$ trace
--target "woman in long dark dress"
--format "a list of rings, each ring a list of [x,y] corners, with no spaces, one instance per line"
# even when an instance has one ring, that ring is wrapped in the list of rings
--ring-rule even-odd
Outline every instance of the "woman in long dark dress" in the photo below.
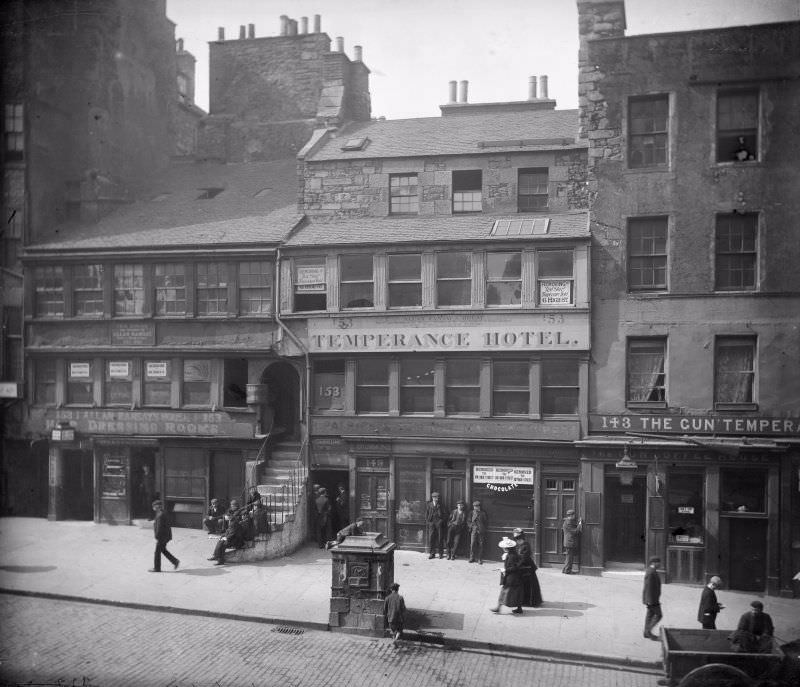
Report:
[[[531,547],[525,538],[525,534],[523,530],[519,528],[514,528],[513,533],[514,541],[517,543],[516,550],[520,558],[520,566],[523,588],[523,605],[535,607],[541,606],[543,602],[540,586],[536,572],[538,568],[533,560]]]
[[[499,612],[501,605],[512,607],[512,614],[522,614],[523,593],[522,580],[520,569],[520,559],[516,551],[516,541],[505,537],[498,545],[505,550],[502,559],[504,563],[504,572],[503,585],[498,600],[497,606],[491,609],[492,612]]]

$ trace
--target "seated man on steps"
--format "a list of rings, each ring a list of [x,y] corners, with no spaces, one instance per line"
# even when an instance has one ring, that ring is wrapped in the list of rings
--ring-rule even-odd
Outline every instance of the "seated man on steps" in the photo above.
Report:
[[[245,543],[241,521],[239,517],[235,515],[232,516],[226,515],[228,525],[224,534],[219,540],[216,546],[213,554],[208,560],[216,561],[214,565],[224,565],[226,549],[231,548],[237,549],[244,547]]]

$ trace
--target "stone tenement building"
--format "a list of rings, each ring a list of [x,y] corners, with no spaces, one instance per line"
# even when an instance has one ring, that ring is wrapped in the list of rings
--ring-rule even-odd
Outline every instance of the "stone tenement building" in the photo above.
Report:
[[[800,311],[800,255],[795,228],[800,206],[800,145],[795,114],[800,106],[800,22],[626,37],[623,1],[578,0],[581,37],[579,83],[582,140],[588,141],[592,250],[592,364],[590,370],[589,436],[580,444],[584,527],[582,567],[599,571],[610,561],[641,561],[656,553],[663,559],[667,581],[701,582],[718,573],[730,588],[791,595],[791,579],[800,566],[800,384],[798,318]]]

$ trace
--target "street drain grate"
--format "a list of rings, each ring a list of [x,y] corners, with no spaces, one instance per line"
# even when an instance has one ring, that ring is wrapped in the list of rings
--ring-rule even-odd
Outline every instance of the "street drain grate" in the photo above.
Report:
[[[276,632],[284,634],[297,635],[301,635],[305,632],[303,629],[284,626],[279,626],[272,629],[271,632]]]

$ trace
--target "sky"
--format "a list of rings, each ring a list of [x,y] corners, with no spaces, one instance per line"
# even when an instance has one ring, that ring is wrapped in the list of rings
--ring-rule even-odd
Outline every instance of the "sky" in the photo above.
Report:
[[[397,119],[440,115],[439,106],[448,102],[450,81],[469,80],[468,101],[473,103],[527,100],[529,76],[548,75],[548,96],[556,100],[558,109],[577,108],[577,63],[578,45],[577,6],[574,0],[324,0],[167,0],[167,16],[176,23],[175,35],[196,58],[196,105],[208,110],[208,43],[217,39],[218,27],[224,27],[226,39],[238,39],[240,25],[255,24],[255,37],[278,36],[282,14],[298,21],[305,15],[312,30],[314,14],[321,14],[321,27],[335,46],[337,37],[343,37],[345,53],[352,59],[354,45],[362,45],[364,63],[369,67],[373,117]],[[627,35],[682,31],[800,19],[800,0],[626,0]]]

